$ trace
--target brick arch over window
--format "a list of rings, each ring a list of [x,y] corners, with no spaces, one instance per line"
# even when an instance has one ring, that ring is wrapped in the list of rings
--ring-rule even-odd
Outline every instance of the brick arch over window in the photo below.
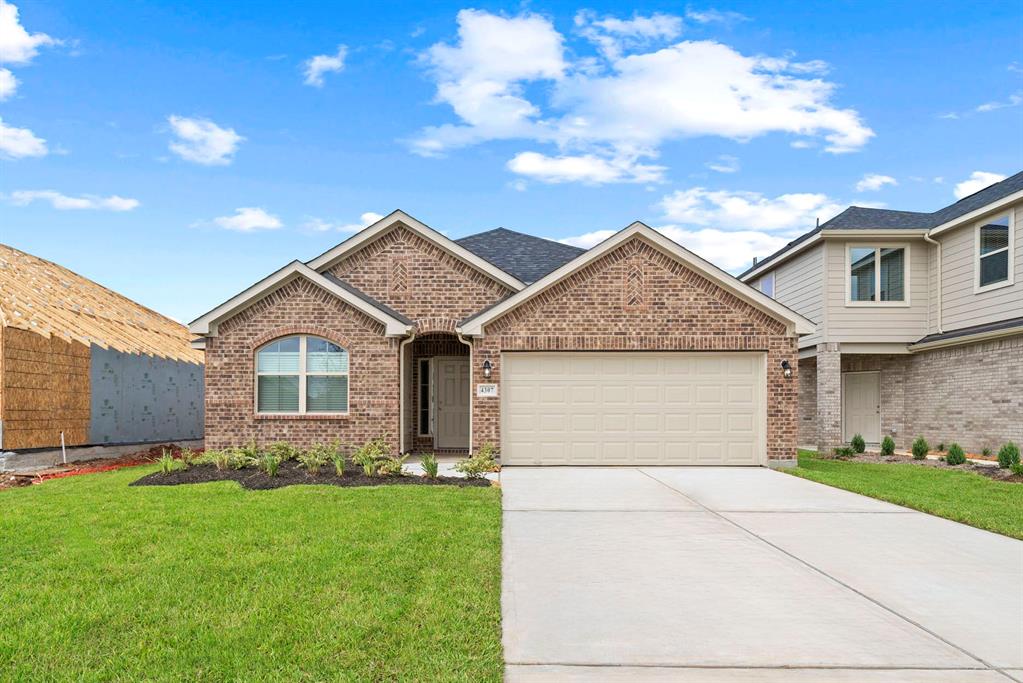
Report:
[[[434,333],[444,333],[455,334],[455,329],[459,321],[454,319],[438,317],[436,318],[423,318],[419,319],[414,322],[417,335],[422,335]]]
[[[304,325],[278,327],[261,334],[250,343],[250,351],[254,353],[267,344],[279,338],[297,335],[310,335],[320,337],[341,346],[351,355],[351,349],[352,345],[349,339],[335,331],[325,327]]]

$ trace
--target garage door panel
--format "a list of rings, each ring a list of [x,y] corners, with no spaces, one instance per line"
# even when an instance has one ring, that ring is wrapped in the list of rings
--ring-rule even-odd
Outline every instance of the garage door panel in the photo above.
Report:
[[[502,356],[502,460],[507,464],[652,464],[757,464],[762,460],[763,353],[509,352]]]

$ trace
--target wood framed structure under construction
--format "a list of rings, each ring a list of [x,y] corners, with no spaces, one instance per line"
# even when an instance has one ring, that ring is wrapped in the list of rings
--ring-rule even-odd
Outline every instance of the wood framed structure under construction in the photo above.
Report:
[[[203,438],[203,351],[192,348],[186,327],[67,269],[5,245],[0,245],[0,449],[7,451],[61,446],[61,433],[67,446],[153,442]]]

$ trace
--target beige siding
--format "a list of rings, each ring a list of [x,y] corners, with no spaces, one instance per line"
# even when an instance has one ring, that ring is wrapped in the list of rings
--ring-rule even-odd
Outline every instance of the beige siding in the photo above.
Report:
[[[812,334],[800,337],[799,344],[800,348],[814,346],[821,341],[824,322],[823,286],[824,280],[824,244],[818,244],[796,257],[787,261],[774,270],[775,280],[775,299],[817,324],[817,330]]]
[[[946,331],[1023,316],[1023,221],[1023,202],[1015,206],[1013,270],[1015,274],[1013,285],[979,293],[974,292],[976,273],[976,221],[938,236],[942,244],[942,327]]]
[[[852,240],[827,240],[826,246],[827,342],[914,342],[927,334],[929,298],[928,293],[928,265],[930,245],[918,238],[899,240],[889,238],[858,239],[854,243],[865,245],[905,243],[910,245],[910,261],[909,306],[849,306],[846,302],[846,246]]]

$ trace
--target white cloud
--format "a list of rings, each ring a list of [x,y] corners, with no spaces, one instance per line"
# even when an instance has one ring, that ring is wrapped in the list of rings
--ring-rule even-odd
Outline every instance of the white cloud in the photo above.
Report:
[[[1007,100],[987,102],[976,107],[976,112],[984,113],[1004,108],[1014,107],[1023,104],[1023,94],[1017,93],[1009,96]]]
[[[222,228],[242,232],[253,232],[259,230],[270,230],[279,229],[283,224],[278,217],[269,213],[262,208],[254,207],[243,207],[235,209],[235,214],[231,216],[216,217],[213,221],[216,225]]]
[[[822,222],[837,214],[844,208],[826,195],[818,193],[790,193],[771,198],[756,192],[713,190],[697,187],[678,191],[663,197],[660,206],[666,218],[672,222],[725,229],[780,230],[804,230],[812,228],[819,217]]]
[[[624,158],[606,159],[590,154],[574,156],[548,156],[535,152],[522,152],[511,159],[507,165],[512,172],[547,183],[578,182],[597,185],[614,182],[635,182],[639,183],[658,182],[662,180],[665,167],[638,163],[635,158]]]
[[[305,84],[321,88],[324,84],[324,74],[341,72],[344,67],[348,49],[346,45],[339,45],[335,54],[331,55],[317,55],[305,61]]]
[[[49,152],[45,140],[36,136],[32,131],[26,128],[18,128],[6,125],[0,116],[0,157],[13,159],[29,157],[39,157],[44,156]]]
[[[303,223],[302,227],[308,231],[317,232],[327,232],[331,231],[344,232],[357,232],[382,219],[384,216],[374,212],[365,212],[360,215],[360,221],[357,223],[350,223],[334,222],[315,217],[310,217]]]
[[[730,155],[720,155],[714,160],[710,161],[705,164],[707,168],[720,173],[732,173],[737,172],[740,168],[740,162],[737,157]]]
[[[29,33],[20,23],[18,16],[19,12],[16,6],[4,0],[0,0],[0,63],[15,64],[28,64],[37,54],[40,47],[56,45],[62,42],[43,33]]]
[[[130,211],[138,207],[140,203],[137,199],[121,197],[116,195],[105,197],[93,195],[84,195],[77,197],[68,196],[54,190],[21,190],[10,193],[9,198],[12,203],[19,206],[24,206],[36,201],[48,201],[55,210],[108,210],[118,212]]]
[[[231,128],[223,128],[208,119],[186,117],[171,115],[167,119],[176,138],[169,143],[169,149],[183,159],[204,165],[230,165],[239,144],[246,139]]]
[[[597,156],[605,160],[655,158],[663,142],[699,136],[714,136],[743,141],[774,132],[824,139],[826,151],[836,154],[858,150],[874,135],[855,110],[832,106],[835,85],[818,76],[827,65],[820,61],[794,62],[789,54],[779,58],[746,55],[715,41],[685,41],[652,49],[649,42],[669,40],[680,30],[674,18],[662,14],[625,20],[584,13],[577,16],[580,31],[597,43],[599,57],[566,58],[563,37],[548,19],[531,13],[507,18],[476,10],[464,10],[458,13],[458,38],[454,44],[436,43],[421,56],[437,85],[437,101],[451,106],[459,122],[424,129],[411,145],[418,154],[437,155],[453,148],[494,140],[520,139],[555,145],[561,157]],[[624,173],[619,181],[633,179]]]
[[[719,23],[729,25],[740,22],[749,21],[749,17],[738,12],[732,11],[722,11],[711,8],[706,10],[699,10],[687,9],[685,16],[690,21],[701,24]]]
[[[1004,180],[1006,176],[998,173],[979,171],[974,171],[969,178],[956,184],[954,188],[954,195],[956,199],[960,199],[979,191],[993,184]]]
[[[4,68],[0,68],[0,101],[8,98],[14,94],[17,88],[18,80],[10,70]]]
[[[871,173],[865,175],[856,183],[855,188],[857,192],[872,191],[880,190],[884,185],[898,185],[897,180],[891,176]]]

